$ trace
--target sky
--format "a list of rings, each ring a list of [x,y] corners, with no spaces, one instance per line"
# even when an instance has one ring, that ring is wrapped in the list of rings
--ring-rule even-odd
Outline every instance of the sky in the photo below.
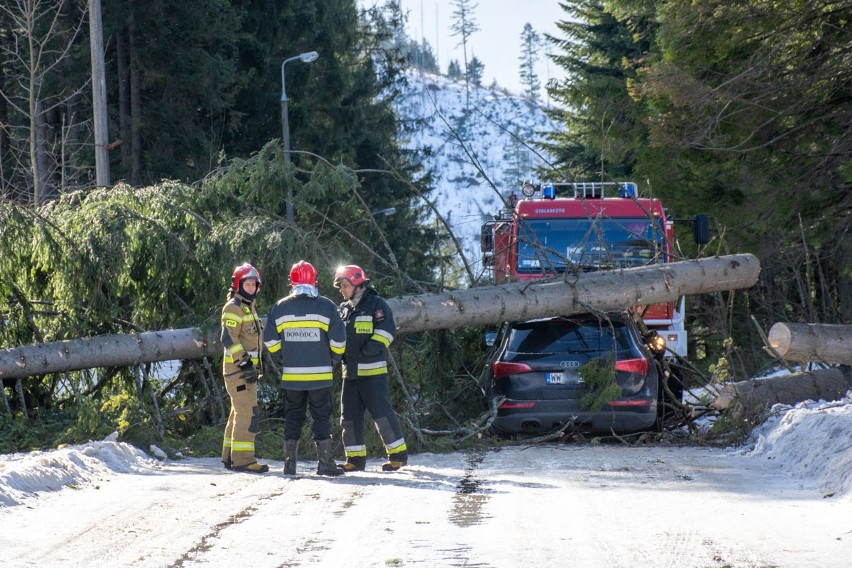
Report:
[[[471,36],[468,58],[473,54],[484,63],[483,85],[489,86],[495,79],[498,85],[518,94],[524,92],[519,78],[521,35],[525,24],[530,23],[535,31],[542,37],[546,33],[559,37],[560,33],[556,26],[557,21],[565,19],[566,13],[559,7],[559,0],[477,0],[474,15],[480,30]],[[461,37],[451,35],[452,14],[456,10],[450,0],[401,0],[402,10],[409,13],[408,22],[409,36],[417,40],[426,39],[436,53],[441,72],[446,73],[450,59],[457,59],[462,66],[464,59],[462,47],[457,45]],[[544,42],[539,54],[540,62],[536,71],[543,87],[549,77],[562,75],[561,70],[544,56],[552,47]]]
[[[370,457],[367,471],[331,479],[314,475],[316,461],[306,457],[298,462],[299,478],[283,476],[281,461],[271,461],[269,475],[240,474],[223,470],[217,457],[169,459],[155,446],[147,453],[112,438],[45,451],[0,455],[0,543],[4,567],[60,566],[64,568],[198,566],[308,566],[365,568],[465,566],[483,568],[566,566],[585,568],[638,566],[848,568],[852,553],[852,392],[838,402],[808,401],[793,406],[777,405],[744,445],[728,448],[668,445],[566,444],[506,445],[488,451],[411,454],[408,466],[391,474],[380,472],[381,456]]]

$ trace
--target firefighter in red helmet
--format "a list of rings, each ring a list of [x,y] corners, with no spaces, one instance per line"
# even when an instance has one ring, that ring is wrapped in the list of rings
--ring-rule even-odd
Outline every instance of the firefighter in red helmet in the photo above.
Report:
[[[346,346],[346,332],[334,302],[318,293],[316,269],[309,262],[299,261],[291,267],[290,276],[291,293],[277,302],[269,312],[264,337],[265,346],[280,365],[284,390],[285,416],[284,450],[285,458],[284,474],[296,475],[299,440],[308,408],[312,418],[312,431],[317,453],[317,475],[337,476],[343,473],[334,460],[331,433],[332,391],[333,366],[340,360]]]
[[[255,439],[259,425],[259,409],[257,399],[257,381],[262,375],[261,359],[263,331],[262,323],[256,311],[256,297],[261,285],[260,271],[246,262],[234,269],[227,302],[223,308],[221,318],[221,342],[224,348],[223,371],[225,386],[231,401],[231,407],[223,438],[222,461],[227,469],[261,474],[268,471],[268,465],[257,463],[255,455]]]
[[[407,448],[398,418],[391,405],[388,378],[388,347],[395,338],[396,330],[392,312],[385,300],[370,286],[370,282],[362,268],[355,265],[347,265],[338,268],[335,274],[335,282],[344,300],[339,306],[341,317],[346,325],[347,347],[344,356],[343,385],[341,397],[341,417],[342,433],[346,463],[342,466],[345,471],[362,471],[366,468],[365,409],[369,411],[383,442],[389,460],[381,466],[383,471],[395,471],[407,464]]]

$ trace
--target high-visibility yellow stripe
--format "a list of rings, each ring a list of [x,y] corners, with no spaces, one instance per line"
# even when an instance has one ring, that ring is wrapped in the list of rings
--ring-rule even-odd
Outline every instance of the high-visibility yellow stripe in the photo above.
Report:
[[[243,442],[233,441],[232,446],[232,452],[242,451],[249,452],[255,452],[255,442]]]
[[[380,329],[376,329],[372,338],[383,343],[387,346],[393,341],[394,337],[392,333],[385,330]],[[382,339],[380,339],[376,336],[381,336]]]
[[[359,368],[357,372],[358,376],[375,376],[383,374],[387,374],[387,366],[379,368],[365,369],[363,370]]]
[[[365,444],[358,446],[346,446],[344,449],[344,453],[346,457],[366,457],[367,453]]]
[[[357,371],[357,376],[374,376],[388,373],[387,372],[387,361],[378,361],[378,362],[358,364]]]
[[[406,444],[403,438],[401,438],[396,441],[385,445],[386,451],[389,456],[407,450]]]
[[[222,317],[222,321],[225,322],[228,327],[235,327],[234,323],[235,324],[252,322],[256,321],[260,321],[259,318],[255,318],[254,314],[250,313],[244,316],[240,316],[235,314],[229,313],[225,313]]]
[[[279,334],[283,329],[303,328],[315,328],[320,329],[326,332],[328,331],[328,323],[314,320],[301,320],[299,321],[290,321],[282,322],[275,328]]]
[[[378,332],[374,334],[369,338],[383,344],[386,348],[390,345],[391,341],[386,337],[382,335],[381,336]]]
[[[342,355],[345,351],[345,345],[343,346],[337,346],[331,343],[330,348],[330,349],[333,353]]]
[[[282,376],[282,381],[314,381],[331,380],[334,375],[330,372],[326,373],[301,374],[283,373]]]

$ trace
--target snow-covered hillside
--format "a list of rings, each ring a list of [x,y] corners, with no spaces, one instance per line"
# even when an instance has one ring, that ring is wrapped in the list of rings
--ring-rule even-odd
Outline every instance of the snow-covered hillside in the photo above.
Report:
[[[533,179],[536,167],[547,165],[547,157],[534,144],[543,138],[542,133],[552,131],[555,127],[542,107],[528,99],[485,88],[471,88],[468,98],[463,82],[454,82],[443,76],[410,72],[408,89],[398,98],[395,106],[407,129],[404,141],[405,148],[417,150],[417,155],[422,156],[424,169],[432,174],[434,188],[428,197],[450,224],[454,233],[463,244],[464,252],[476,275],[482,271],[479,237],[480,225],[503,206],[501,198],[518,189],[522,179]]]

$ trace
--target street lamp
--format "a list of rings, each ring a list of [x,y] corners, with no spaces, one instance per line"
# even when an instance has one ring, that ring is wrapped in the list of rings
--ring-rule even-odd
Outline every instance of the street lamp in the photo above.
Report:
[[[288,164],[290,163],[290,144],[288,114],[288,100],[286,95],[285,82],[285,65],[289,62],[299,60],[306,63],[312,62],[318,58],[318,53],[315,51],[310,51],[285,59],[281,65],[281,80],[282,84],[281,103],[281,115],[283,138],[283,143],[285,158]],[[290,224],[294,223],[294,218],[292,185],[288,183],[287,194],[287,219]]]

